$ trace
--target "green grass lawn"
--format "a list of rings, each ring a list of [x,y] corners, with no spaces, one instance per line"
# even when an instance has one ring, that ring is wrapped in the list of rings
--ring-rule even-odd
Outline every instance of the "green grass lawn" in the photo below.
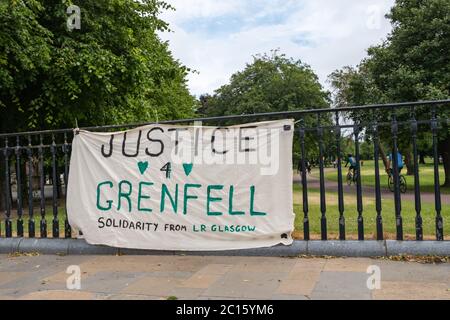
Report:
[[[426,164],[419,166],[419,179],[422,192],[434,192],[434,171],[431,159],[427,159]],[[368,186],[375,187],[375,172],[374,168],[375,160],[365,160],[361,169],[362,186]],[[382,188],[387,188],[388,177],[384,169],[382,161],[379,161],[380,173],[380,181]],[[325,171],[325,178],[328,180],[337,181],[337,169],[330,168]],[[405,166],[401,173],[405,176],[408,190],[414,190],[414,176],[406,176],[406,168]],[[444,169],[441,164],[439,168],[440,180],[440,184],[442,185],[445,177]],[[342,172],[343,178],[343,182],[346,183],[346,177],[348,169],[343,166]],[[441,193],[450,194],[450,188],[441,188]],[[319,176],[317,168],[313,169],[313,174],[318,177]]]
[[[317,189],[308,189],[310,232],[312,238],[320,238],[320,191]],[[326,192],[327,216],[329,239],[338,238],[339,229],[338,220],[339,216],[338,205],[338,196],[337,192]],[[376,220],[375,199],[372,197],[363,196],[363,207],[364,227],[366,239],[376,239]],[[346,232],[349,238],[357,238],[357,218],[356,195],[350,194],[344,194],[346,226]],[[382,206],[383,228],[386,239],[396,239],[396,234],[394,201],[390,199],[382,199]],[[413,201],[402,201],[402,208],[403,226],[405,239],[415,237],[415,209]],[[422,203],[422,211],[424,239],[435,239],[435,213],[433,203]],[[301,187],[296,183],[294,186],[294,211],[296,215],[295,224],[295,236],[299,238],[303,238],[303,218],[302,195]],[[444,234],[446,239],[450,239],[450,231],[448,227],[448,222],[450,218],[450,206],[443,204],[441,213],[444,220]]]

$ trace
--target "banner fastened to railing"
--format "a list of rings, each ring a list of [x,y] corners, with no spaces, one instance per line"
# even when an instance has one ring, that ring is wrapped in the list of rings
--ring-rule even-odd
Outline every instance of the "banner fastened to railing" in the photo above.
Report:
[[[222,250],[266,247],[280,244],[289,245],[293,242],[291,234],[294,228],[292,189],[292,148],[294,128],[293,119],[244,124],[226,127],[165,125],[154,124],[120,132],[92,132],[77,130],[74,136],[70,166],[67,202],[68,219],[72,227],[82,232],[82,236],[89,243],[125,248],[172,250]]]

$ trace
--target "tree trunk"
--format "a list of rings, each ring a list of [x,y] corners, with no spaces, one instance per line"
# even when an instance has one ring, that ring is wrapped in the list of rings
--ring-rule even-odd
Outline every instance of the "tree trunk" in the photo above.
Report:
[[[450,135],[449,135],[443,140],[439,141],[438,146],[439,154],[442,155],[445,174],[445,178],[443,186],[446,187],[450,187]]]
[[[425,165],[426,164],[425,161],[425,156],[423,152],[420,152],[419,155],[419,164]]]
[[[414,167],[413,158],[411,152],[407,151],[405,154],[405,163],[407,170],[407,175],[413,175],[414,173]]]
[[[385,169],[386,171],[388,168],[388,160],[386,155],[381,145],[382,144],[378,144],[380,156],[381,156]]]

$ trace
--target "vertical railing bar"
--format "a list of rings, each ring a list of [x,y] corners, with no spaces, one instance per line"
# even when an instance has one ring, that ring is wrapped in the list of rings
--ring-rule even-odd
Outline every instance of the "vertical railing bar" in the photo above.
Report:
[[[327,228],[326,207],[325,184],[324,172],[323,151],[323,129],[320,124],[320,114],[317,114],[317,133],[319,140],[319,163],[320,185],[320,206],[321,216],[320,220],[321,224],[321,240],[327,240],[328,236],[327,235]]]
[[[53,190],[52,199],[53,216],[52,225],[52,236],[55,238],[59,237],[59,231],[58,208],[57,197],[58,179],[57,172],[56,153],[56,149],[55,136],[53,133],[52,135],[51,153],[52,157],[52,192]]]
[[[12,224],[10,219],[11,211],[11,201],[10,178],[9,157],[9,153],[8,138],[5,138],[5,147],[4,151],[5,165],[5,236],[8,238],[12,237]]]
[[[302,176],[301,181],[302,185],[303,207],[304,218],[303,220],[304,240],[309,240],[310,238],[309,226],[308,207],[308,201],[307,180],[307,176],[306,172],[307,170],[306,165],[305,136],[305,132],[303,126],[302,122],[299,131],[300,140],[301,154],[301,167],[302,169],[301,174]]]
[[[441,213],[441,201],[440,190],[439,167],[439,160],[438,145],[437,147],[438,141],[438,126],[436,114],[436,109],[434,105],[432,108],[432,117],[431,124],[433,140],[433,153],[434,175],[434,184],[435,204],[436,218],[435,216],[436,236],[436,241],[444,241],[443,224],[443,219]]]
[[[364,240],[364,224],[362,212],[363,212],[362,196],[361,177],[361,165],[360,156],[359,139],[360,129],[359,124],[355,124],[353,129],[354,133],[355,145],[356,170],[355,168],[356,176],[356,181],[357,209],[358,215],[357,219],[358,229],[358,240]]]
[[[28,237],[30,238],[34,238],[35,236],[35,223],[34,219],[33,196],[33,161],[32,140],[31,135],[28,135],[28,149],[27,147],[28,159],[29,162],[28,167],[28,203],[29,208],[28,212],[29,216],[28,227]]]
[[[335,114],[336,132],[335,131],[336,139],[336,161],[337,165],[338,183],[338,197],[339,219],[339,240],[345,240],[346,236],[345,235],[345,219],[344,212],[345,208],[344,207],[343,186],[341,156],[341,130],[339,122],[339,113],[337,110]]]
[[[398,148],[397,144],[398,132],[398,126],[395,111],[392,116],[391,131],[392,129],[393,140],[391,156],[391,160],[393,163],[393,172],[392,172],[394,180],[394,196],[395,208],[396,224],[396,228],[397,240],[403,240],[403,226],[401,212],[401,203],[400,186],[398,167]]]
[[[64,209],[65,213],[65,238],[70,238],[71,236],[71,227],[68,220],[67,211],[67,201],[68,173],[69,169],[68,150],[69,147],[67,141],[67,133],[64,133],[64,142],[63,146],[64,158],[64,191],[65,205]]]
[[[379,139],[378,124],[376,118],[373,127],[374,152],[375,178],[375,192],[376,210],[377,214],[376,219],[376,228],[377,240],[383,240],[384,237],[383,232],[382,208],[381,199],[381,188],[379,168],[379,143],[380,143]]]
[[[22,220],[23,212],[23,205],[22,188],[22,184],[21,161],[21,155],[20,140],[20,136],[16,136],[16,146],[15,150],[16,160],[16,190],[17,212],[17,219],[16,223],[17,227],[17,237],[23,237],[23,218]]]
[[[40,238],[47,238],[47,223],[46,219],[45,196],[45,177],[44,162],[43,135],[39,134],[40,144],[38,148],[39,162],[40,185],[40,214],[41,218],[40,223]]]
[[[420,191],[419,168],[418,158],[417,143],[417,136],[418,128],[417,121],[415,117],[415,111],[413,106],[411,109],[411,125],[412,143],[413,151],[414,173],[414,183],[415,203],[415,207],[416,215],[415,219],[416,239],[420,241],[423,240],[423,227],[422,223],[423,223],[421,215],[421,196]]]

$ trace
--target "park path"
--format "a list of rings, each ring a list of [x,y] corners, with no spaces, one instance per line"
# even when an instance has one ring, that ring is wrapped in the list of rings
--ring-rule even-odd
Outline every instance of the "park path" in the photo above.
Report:
[[[320,189],[320,184],[319,177],[314,173],[312,174],[308,174],[307,177],[308,188]],[[428,192],[421,192],[421,201],[427,203],[434,203],[435,199],[434,193]],[[336,181],[326,180],[325,181],[325,187],[326,191],[334,192],[338,192],[338,186]],[[356,185],[348,185],[344,180],[343,184],[343,188],[344,194],[352,194],[356,196]],[[370,186],[362,186],[362,192],[363,196],[367,196],[375,198],[375,188]],[[406,193],[400,195],[402,200],[415,201],[414,189],[409,188]],[[382,186],[381,191],[381,195],[382,199],[394,199],[394,193],[390,191],[385,187]],[[450,205],[450,194],[441,194],[441,201],[442,205]],[[301,175],[294,171],[294,177],[293,179],[294,183],[298,183],[301,184]],[[327,168],[326,167],[325,171],[333,169]]]
[[[345,299],[450,299],[450,263],[429,264],[381,259],[359,258],[298,258],[215,256],[67,256],[45,255],[30,256],[22,255],[16,256],[0,255],[0,299],[159,299],[164,300],[169,298],[206,300],[211,299],[263,299],[296,300]],[[66,282],[70,274],[66,273],[68,266],[78,266],[81,277],[79,289],[68,290]],[[380,269],[381,289],[367,288],[367,280],[372,275],[367,273],[369,266],[376,266]]]

